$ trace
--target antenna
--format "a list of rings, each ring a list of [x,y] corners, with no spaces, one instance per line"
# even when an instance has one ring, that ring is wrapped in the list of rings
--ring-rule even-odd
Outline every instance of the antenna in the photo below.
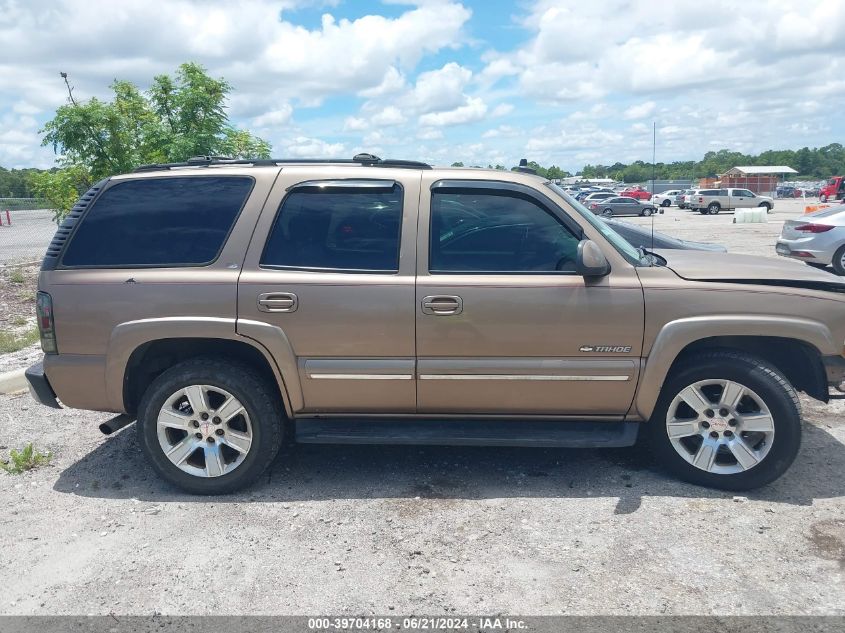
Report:
[[[655,184],[656,162],[656,121],[653,121],[653,145],[652,168],[651,190],[652,198],[653,200],[655,193]],[[651,250],[654,251],[654,213],[651,214]]]

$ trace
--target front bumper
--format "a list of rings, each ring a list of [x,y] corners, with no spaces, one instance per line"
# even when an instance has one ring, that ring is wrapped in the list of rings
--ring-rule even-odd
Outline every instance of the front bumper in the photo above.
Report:
[[[823,356],[822,361],[825,369],[828,386],[837,390],[841,394],[838,396],[833,396],[841,398],[845,391],[845,357],[839,356]]]
[[[25,376],[29,384],[29,390],[32,397],[38,402],[46,406],[54,408],[62,408],[57,401],[55,393],[44,372],[43,362],[40,362],[28,368],[25,372]]]

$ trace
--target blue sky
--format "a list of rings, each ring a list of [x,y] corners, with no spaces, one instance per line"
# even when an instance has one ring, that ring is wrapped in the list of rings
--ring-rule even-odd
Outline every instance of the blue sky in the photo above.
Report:
[[[523,157],[575,171],[586,163],[650,160],[652,121],[658,128],[658,161],[700,158],[707,151],[724,148],[746,152],[843,142],[845,93],[845,4],[839,0],[700,1],[602,0],[591,3],[557,0],[485,1],[475,0],[168,0],[0,0],[0,41],[4,42],[0,71],[0,166],[50,166],[55,158],[51,149],[40,147],[39,129],[65,97],[58,71],[69,72],[79,98],[106,97],[113,78],[130,79],[145,88],[154,74],[173,71],[182,61],[197,61],[235,86],[229,105],[231,120],[269,140],[277,157],[348,157],[359,151],[443,163],[511,165]]]

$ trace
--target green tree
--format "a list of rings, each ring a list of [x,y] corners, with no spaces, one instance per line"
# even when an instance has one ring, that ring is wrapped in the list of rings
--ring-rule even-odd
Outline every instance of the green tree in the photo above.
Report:
[[[37,176],[33,183],[39,193],[53,204],[59,204],[57,218],[63,217],[75,200],[69,202],[72,188],[80,195],[90,184],[110,175],[129,171],[144,163],[177,162],[199,155],[224,155],[240,158],[270,158],[270,146],[266,141],[231,125],[226,112],[226,99],[232,88],[224,79],[213,79],[199,64],[185,63],[179,67],[174,77],[161,75],[155,77],[149,90],[145,94],[130,82],[117,80],[112,83],[113,98],[110,102],[94,98],[77,102],[66,74],[62,72],[68,91],[68,103],[58,108],[55,115],[43,128],[43,145],[52,145],[58,155],[59,171]]]

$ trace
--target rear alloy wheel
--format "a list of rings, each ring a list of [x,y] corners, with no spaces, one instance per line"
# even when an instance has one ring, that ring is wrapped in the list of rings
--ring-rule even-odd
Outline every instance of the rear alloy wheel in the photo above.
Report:
[[[660,206],[665,208],[671,206],[671,204],[670,200],[667,199],[662,201]]]
[[[711,215],[717,215],[720,211],[720,206],[719,204],[714,202],[710,204],[707,208],[707,213]]]
[[[833,267],[837,275],[845,276],[845,245],[842,245],[836,252],[833,257],[832,262]]]
[[[643,209],[640,215],[644,217],[648,217],[652,215],[654,209],[648,208],[645,209]]]
[[[780,477],[792,463],[800,447],[801,427],[799,404],[795,390],[777,371],[762,360],[740,353],[725,350],[703,354],[689,360],[665,385],[649,425],[652,448],[661,463],[680,478],[696,484],[731,490],[746,490],[764,485]]]
[[[606,217],[613,217],[613,210],[609,208],[607,208],[602,211],[602,215]]]
[[[825,203],[828,201],[828,197],[827,195],[823,195],[819,197],[820,201],[820,202]]]
[[[248,366],[212,358],[200,358],[181,363],[164,372],[154,380],[145,393],[139,406],[138,423],[142,449],[153,467],[162,478],[188,492],[196,494],[226,494],[242,488],[256,479],[267,468],[279,449],[282,432],[282,415],[278,395],[255,370]]]

